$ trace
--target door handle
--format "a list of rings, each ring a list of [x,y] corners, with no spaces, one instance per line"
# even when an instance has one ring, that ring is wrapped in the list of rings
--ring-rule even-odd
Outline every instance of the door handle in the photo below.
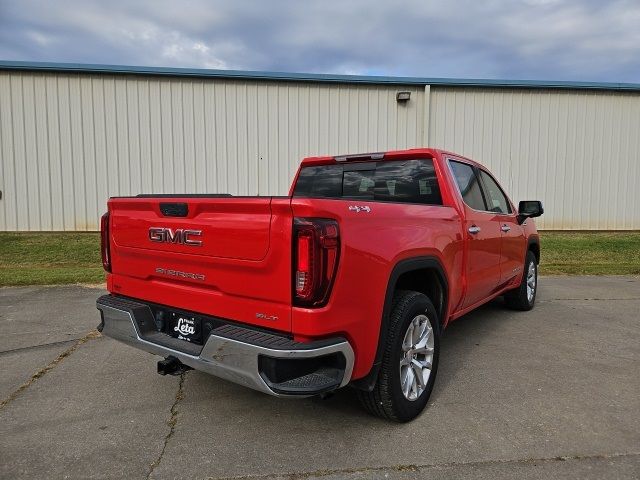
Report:
[[[505,233],[510,231],[511,229],[508,225],[504,224],[501,228],[502,232],[506,232]]]
[[[477,225],[473,225],[468,228],[468,232],[471,234],[476,234],[480,232],[481,231],[480,227],[476,226]]]

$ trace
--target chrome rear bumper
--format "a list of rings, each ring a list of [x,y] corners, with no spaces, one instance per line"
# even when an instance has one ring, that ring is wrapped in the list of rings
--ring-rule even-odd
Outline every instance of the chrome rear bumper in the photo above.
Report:
[[[172,356],[187,366],[253,389],[277,396],[308,396],[326,392],[344,386],[350,381],[354,360],[353,350],[345,339],[339,338],[306,344],[297,342],[285,337],[228,324],[222,325],[212,330],[203,346],[176,339],[156,330],[151,310],[146,303],[106,294],[97,300],[97,308],[101,311],[102,321],[101,326],[103,334],[127,344],[151,353],[165,357]],[[325,358],[330,364],[330,368],[321,367],[318,371],[308,372],[298,378],[271,378],[265,365],[294,364],[296,360],[305,360],[322,365]]]

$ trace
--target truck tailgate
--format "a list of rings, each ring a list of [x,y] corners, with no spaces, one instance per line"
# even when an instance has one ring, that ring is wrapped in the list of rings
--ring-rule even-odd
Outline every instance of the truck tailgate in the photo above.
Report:
[[[192,198],[136,197],[130,198],[113,198],[109,202],[112,274],[109,278],[114,293],[236,321],[283,331],[290,331],[291,299],[291,242],[292,220],[289,198],[254,197]]]

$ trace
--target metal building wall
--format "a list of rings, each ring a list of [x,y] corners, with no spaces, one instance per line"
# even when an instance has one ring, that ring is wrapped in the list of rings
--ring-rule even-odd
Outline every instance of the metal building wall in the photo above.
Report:
[[[0,72],[0,185],[3,195],[0,205],[0,230],[96,230],[108,197],[141,193],[205,193],[226,192],[239,195],[286,195],[300,158],[313,154],[395,149],[417,146],[423,134],[424,112],[422,98],[423,87],[401,88],[414,92],[409,105],[399,105],[395,98],[397,87],[275,82],[52,73]]]
[[[602,91],[573,90],[489,89],[432,87],[430,96],[428,144],[442,147],[478,160],[492,170],[513,199],[542,199],[545,206],[545,215],[536,221],[539,227],[549,229],[594,229],[599,230],[640,229],[640,190],[636,186],[640,176],[640,94]]]
[[[398,85],[348,84],[77,73],[0,71],[0,230],[96,230],[108,196],[144,193],[204,193],[227,192],[240,195],[285,195],[300,159],[307,155],[376,151],[429,145],[462,153],[491,167],[515,201],[526,198],[541,198],[547,210],[538,226],[549,229],[640,229],[640,192],[633,187],[640,171],[640,94],[590,90],[557,90]],[[412,91],[411,100],[405,105],[395,102],[397,90]]]

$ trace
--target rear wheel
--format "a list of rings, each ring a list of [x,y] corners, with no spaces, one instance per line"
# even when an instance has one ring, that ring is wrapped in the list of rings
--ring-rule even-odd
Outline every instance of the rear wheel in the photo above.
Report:
[[[413,291],[398,291],[395,296],[392,309],[386,346],[384,351],[383,360],[375,387],[372,392],[358,391],[359,398],[365,409],[376,416],[400,422],[412,420],[424,410],[434,385],[437,370],[439,351],[439,320],[435,309],[429,298],[421,293]]]
[[[504,297],[506,305],[510,308],[524,311],[531,310],[534,306],[536,297],[538,280],[537,275],[538,271],[536,257],[530,249],[526,255],[524,267],[523,278],[519,287],[506,293]]]

